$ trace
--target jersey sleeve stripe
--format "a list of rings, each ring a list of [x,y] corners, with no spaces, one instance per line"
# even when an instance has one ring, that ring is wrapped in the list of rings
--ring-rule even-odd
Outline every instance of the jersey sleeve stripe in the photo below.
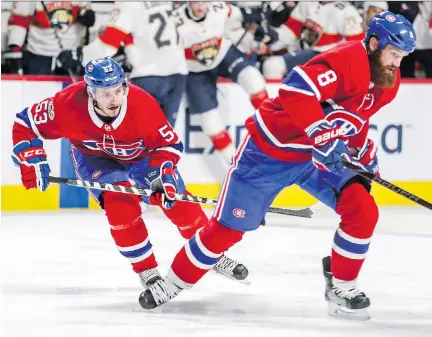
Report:
[[[16,115],[16,119],[15,121],[19,124],[24,126],[32,130],[39,138],[43,138],[40,134],[34,122],[29,108],[26,108]]]
[[[24,120],[19,116],[17,114],[17,118],[16,116],[15,122],[27,128],[31,129],[31,125],[30,125]]]
[[[305,90],[292,86],[286,85],[287,84],[282,84],[280,88],[280,90],[291,91],[297,92],[303,94],[310,96],[315,96],[315,94],[309,91]]]
[[[231,18],[230,17],[232,13],[232,8],[228,3],[227,5],[228,9],[227,18]]]
[[[33,131],[38,137],[39,138],[45,138],[43,137],[42,137],[33,119],[33,116],[31,114],[30,109],[27,108],[25,109],[27,113],[26,115],[29,122],[30,122],[31,128]]]
[[[174,154],[178,156],[179,157],[181,157],[183,152],[184,147],[182,142],[181,141],[177,142],[177,143],[155,149],[155,151],[166,151]]]
[[[308,150],[312,147],[310,145],[302,144],[290,143],[284,144],[279,141],[270,131],[265,124],[260,114],[259,110],[257,110],[254,116],[256,123],[262,134],[267,141],[268,142],[273,145],[280,148],[288,148],[292,151],[298,150],[302,151],[303,150]]]
[[[313,91],[318,100],[322,99],[321,98],[321,94],[319,90],[310,78],[302,69],[297,66],[293,68],[293,71],[297,72],[302,78],[309,86]]]

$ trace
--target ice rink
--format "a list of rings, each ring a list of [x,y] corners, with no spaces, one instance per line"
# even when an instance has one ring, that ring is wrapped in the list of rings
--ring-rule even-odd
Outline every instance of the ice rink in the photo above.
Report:
[[[321,258],[329,253],[337,219],[326,210],[320,210],[313,219],[300,219],[279,215],[267,216],[267,226],[245,236],[244,240],[229,252],[229,256],[241,261],[249,267],[251,285],[240,284],[211,273],[207,274],[198,285],[156,311],[146,312],[140,307],[136,299],[142,290],[137,276],[133,273],[127,260],[118,253],[112,239],[103,213],[92,211],[64,211],[53,213],[40,213],[2,214],[1,241],[1,337],[98,337],[136,337],[179,336],[226,337],[230,336],[265,337],[287,336],[298,337],[326,336],[409,337],[432,336],[432,212],[415,207],[382,209],[380,221],[360,278],[360,288],[371,297],[371,320],[365,322],[345,321],[328,317],[323,293],[324,283],[321,268]],[[174,226],[164,219],[162,212],[149,210],[144,216],[161,270],[164,274],[183,241]]]

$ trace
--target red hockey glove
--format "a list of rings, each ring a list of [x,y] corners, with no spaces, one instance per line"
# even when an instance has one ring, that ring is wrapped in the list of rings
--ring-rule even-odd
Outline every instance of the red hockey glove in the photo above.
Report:
[[[175,196],[177,192],[177,183],[175,175],[176,175],[173,164],[170,162],[166,161],[159,167],[155,167],[148,175],[148,179],[150,183],[150,188],[155,192],[149,199],[150,203],[154,205],[160,205],[166,209],[171,209],[174,205],[176,201]]]
[[[34,138],[29,141],[22,141],[14,146],[12,158],[16,166],[19,166],[21,170],[21,176],[22,182],[26,189],[37,188],[42,191],[46,190],[49,184],[49,174],[51,171],[47,161],[47,157],[44,149],[42,139]]]

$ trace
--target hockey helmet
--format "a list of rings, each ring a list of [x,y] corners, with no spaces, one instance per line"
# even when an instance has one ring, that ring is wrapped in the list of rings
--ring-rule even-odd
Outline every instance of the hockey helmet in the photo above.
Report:
[[[115,86],[119,84],[125,84],[127,87],[127,79],[125,74],[121,66],[114,60],[110,57],[103,57],[105,58],[100,58],[90,61],[86,64],[85,69],[84,80],[88,87],[92,89],[99,88],[104,88],[111,87]]]
[[[368,42],[371,37],[376,37],[379,41],[378,47],[382,50],[389,44],[399,49],[410,53],[414,51],[416,46],[416,35],[412,25],[404,16],[395,14],[389,11],[384,11],[374,17],[369,24],[366,34],[366,41]]]

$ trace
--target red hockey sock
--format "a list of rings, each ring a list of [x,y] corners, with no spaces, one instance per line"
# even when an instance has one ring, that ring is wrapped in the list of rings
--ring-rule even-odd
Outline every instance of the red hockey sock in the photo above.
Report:
[[[208,219],[206,215],[199,204],[195,203],[178,201],[174,206],[174,207],[168,210],[161,208],[166,216],[176,225],[182,237],[186,239],[190,239],[198,230],[208,223]],[[186,195],[191,195],[187,190],[183,193]]]
[[[139,197],[135,195],[110,192],[104,192],[104,208],[111,227],[111,234],[115,242],[120,253],[128,259],[132,265],[134,271],[138,273],[148,269],[157,267],[157,263],[154,255],[152,251],[152,245],[149,240],[147,229],[141,216],[140,201]],[[130,182],[122,182],[115,185],[131,186]]]
[[[268,98],[268,94],[266,90],[263,90],[261,91],[251,95],[250,98],[251,102],[255,109],[258,109],[264,100]]]
[[[219,133],[215,135],[211,136],[211,140],[216,150],[220,151],[223,150],[232,144],[232,140],[230,135],[229,134],[226,130],[224,130]]]
[[[172,272],[180,281],[189,285],[193,285],[207,273],[213,266],[224,252],[236,243],[241,240],[244,233],[227,228],[212,218],[207,225],[202,228],[196,235],[189,240],[176,256],[171,267]]]
[[[346,188],[342,191],[336,207],[336,211],[341,217],[341,223],[335,234],[331,259],[331,265],[333,276],[338,279],[346,281],[351,281],[357,278],[367,253],[369,246],[378,218],[378,209],[373,197],[368,192],[364,186],[358,183],[354,183]]]

